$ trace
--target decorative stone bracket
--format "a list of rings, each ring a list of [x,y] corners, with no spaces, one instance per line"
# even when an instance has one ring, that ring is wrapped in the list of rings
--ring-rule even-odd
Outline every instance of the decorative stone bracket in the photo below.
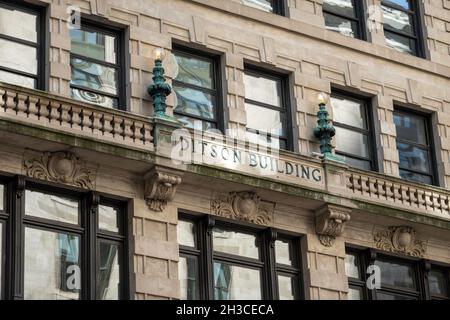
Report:
[[[243,192],[234,192],[227,194],[218,194],[215,199],[211,201],[211,210],[215,215],[231,219],[239,220],[267,226],[273,224],[273,216],[275,205],[274,203],[263,201],[256,193],[245,191]]]
[[[147,204],[152,211],[162,212],[165,208],[168,201],[172,200],[175,194],[177,186],[181,183],[181,176],[180,172],[165,168],[159,167],[155,167],[149,173],[146,178],[145,183],[145,197]]]
[[[416,231],[411,227],[407,226],[395,226],[387,228],[388,230],[375,234],[374,238],[375,246],[379,249],[390,252],[403,254],[415,257],[423,257],[425,253],[426,249],[426,245],[425,241],[418,240]]]
[[[84,162],[74,154],[66,151],[61,151],[59,152],[46,152],[39,155],[26,155],[23,164],[23,169],[26,176],[33,178],[48,181],[72,185],[83,189],[94,190],[95,173],[87,168],[85,162]]]
[[[315,223],[316,227],[316,233],[318,234],[320,242],[325,246],[330,247],[333,245],[335,239],[343,233],[344,229],[345,223],[350,220],[351,209],[343,207],[332,205],[325,205],[316,211]]]

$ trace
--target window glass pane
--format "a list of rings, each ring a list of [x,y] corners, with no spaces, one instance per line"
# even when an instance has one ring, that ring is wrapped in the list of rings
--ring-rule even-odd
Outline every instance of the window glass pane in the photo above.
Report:
[[[330,100],[333,112],[333,121],[344,124],[354,127],[362,129],[367,129],[366,118],[366,109],[363,103],[357,101],[351,100],[341,97],[334,96],[336,97],[331,97],[331,100]]]
[[[331,11],[331,12],[346,16],[355,17],[356,17],[354,7],[353,0],[324,0],[323,3],[323,9],[327,11]]]
[[[411,141],[420,144],[427,145],[426,130],[426,121],[423,117],[411,114],[398,113],[394,113],[394,121],[396,128],[397,137],[403,140]]]
[[[395,6],[396,5],[408,10],[408,9],[412,9],[411,8],[410,0],[383,0],[382,2],[386,4]]]
[[[1,70],[0,71],[0,81],[3,82],[15,85],[17,85],[29,88],[35,88],[36,86],[36,80],[33,78],[27,77],[12,73]]]
[[[71,300],[80,298],[81,280],[80,257],[80,239],[78,236],[35,229],[25,228],[25,248],[24,277],[24,298],[27,300]]]
[[[119,212],[116,208],[108,206],[103,205],[99,205],[99,229],[114,232],[119,232]]]
[[[71,40],[71,52],[80,55],[114,64],[116,63],[116,44],[115,37],[111,36],[98,32],[89,31],[78,29],[70,30]]]
[[[24,72],[35,75],[37,74],[37,51],[35,47],[33,47],[3,39],[0,38],[0,66],[6,67],[12,69]]]
[[[276,263],[281,264],[290,265],[292,266],[294,262],[291,256],[292,249],[291,246],[291,242],[287,241],[279,240],[275,240],[275,245]]]
[[[178,121],[182,123],[185,127],[197,130],[205,131],[210,129],[214,129],[216,128],[216,124],[212,122],[204,121],[192,118],[178,114],[175,113],[174,116]]]
[[[272,12],[274,11],[274,7],[273,5],[274,1],[278,1],[276,0],[240,0],[243,4],[268,12]]]
[[[448,288],[448,273],[443,271],[444,270],[438,270],[434,269],[429,272],[428,278],[430,290],[431,295],[438,295],[447,296],[449,295]]]
[[[293,277],[278,275],[279,298],[281,300],[295,300],[295,296],[293,282],[296,279]]]
[[[379,260],[375,262],[375,265],[379,266],[381,271],[381,284],[412,289],[416,289],[416,285],[414,280],[415,274],[413,267],[411,265],[395,262],[381,261]]]
[[[380,300],[417,300],[417,298],[412,297],[404,296],[388,293],[381,292],[377,292],[377,299]]]
[[[195,237],[196,239],[195,228],[195,224],[192,222],[180,220],[179,219],[177,227],[178,243],[181,245],[191,247],[196,247],[196,242]]]
[[[67,223],[78,224],[79,218],[79,202],[73,200],[49,194],[34,191],[26,190],[25,197],[25,214],[31,216],[53,220]]]
[[[355,158],[345,155],[341,155],[345,160],[346,164],[352,167],[358,168],[364,170],[372,170],[372,166],[370,161],[368,160],[363,160]],[[339,154],[339,152],[335,152],[338,154]]]
[[[260,76],[245,73],[244,76],[245,98],[264,103],[274,106],[281,106],[281,98],[279,90],[280,86],[280,81],[278,81]]]
[[[381,6],[383,11],[383,17],[385,25],[387,25],[396,30],[402,32],[412,35],[414,34],[412,24],[412,19],[410,15],[402,11],[390,8],[385,6]]]
[[[98,279],[97,298],[103,300],[115,300],[119,299],[120,287],[120,264],[119,259],[120,249],[118,245],[104,242],[99,242],[99,256],[100,260],[99,262]]]
[[[363,299],[362,290],[361,288],[349,288],[348,295],[348,300],[361,300]]]
[[[0,299],[4,298],[3,297],[3,281],[2,283],[3,265],[4,261],[3,256],[4,255],[3,248],[3,224],[4,223],[0,222]]]
[[[12,8],[0,7],[0,34],[2,34],[21,39],[33,42],[37,42],[37,34],[36,30],[37,22],[37,18],[36,14],[25,12]]]
[[[357,26],[356,22],[343,18],[333,15],[326,13],[324,13],[325,23],[326,29],[333,31],[338,32],[343,35],[355,38],[357,35]]]
[[[4,186],[0,184],[0,211],[2,211],[6,208],[4,206],[5,194],[5,190]]]
[[[113,108],[117,109],[118,107],[118,99],[113,98],[92,92],[84,90],[80,90],[75,88],[71,88],[71,95],[74,99],[89,103],[95,104],[104,107],[109,108]]]
[[[280,139],[275,137],[271,137],[266,134],[262,133],[258,134],[248,131],[246,133],[246,137],[249,142],[262,146],[269,148],[278,149],[287,149],[287,141],[284,139]]]
[[[176,105],[175,112],[180,112],[196,116],[207,119],[215,119],[215,97],[208,93],[198,90],[182,87],[178,85],[174,85],[173,87],[176,94]]]
[[[369,157],[369,150],[368,139],[367,135],[357,132],[346,129],[336,126],[336,136],[335,134],[336,142],[336,150],[342,152],[363,157]]]
[[[348,277],[360,279],[360,272],[359,270],[360,266],[360,262],[357,254],[348,253],[350,254],[346,254],[345,262],[345,266],[346,274]]]
[[[428,154],[428,150],[424,150],[410,144],[405,143],[397,142],[397,149],[399,153],[400,167],[408,170],[408,169],[425,173],[430,173],[430,160]]]
[[[411,54],[415,54],[416,48],[415,40],[407,37],[396,34],[393,33],[386,30],[384,30],[384,32],[386,40],[386,44],[390,47],[395,49],[398,51],[405,53]]]
[[[245,256],[245,257],[259,259],[259,250],[257,244],[257,240],[256,236],[249,234],[231,231],[227,231],[217,228],[213,228],[213,246],[215,251],[236,255]]]
[[[414,172],[406,171],[408,170],[399,169],[400,177],[406,180],[411,181],[417,182],[425,184],[432,184],[432,177],[429,175],[419,174]]]
[[[115,95],[117,94],[117,76],[116,69],[114,68],[104,66],[84,60],[76,58],[71,58],[71,71],[72,73],[71,84],[75,85],[82,86],[88,89],[92,89]]]
[[[283,127],[283,121],[282,117],[284,114],[276,110],[271,109],[258,106],[249,103],[245,103],[246,114],[247,118],[247,128],[258,130],[272,135],[282,136],[284,134]]]
[[[258,270],[235,266],[219,262],[214,262],[214,296],[215,300],[261,300],[261,278],[260,271]]]
[[[197,257],[180,257],[178,264],[178,271],[180,283],[180,300],[195,300],[199,298],[198,293],[198,270]]]
[[[201,59],[196,58],[175,53],[176,64],[174,72],[174,78],[175,80],[194,85],[201,87],[210,89],[214,89],[214,86],[212,70],[212,62]]]

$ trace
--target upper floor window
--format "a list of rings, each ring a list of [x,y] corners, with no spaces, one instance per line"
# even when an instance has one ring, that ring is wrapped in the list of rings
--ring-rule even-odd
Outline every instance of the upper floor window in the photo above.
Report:
[[[43,85],[44,65],[42,57],[44,40],[42,38],[42,24],[40,11],[34,7],[24,6],[24,7],[0,1],[0,81],[30,88],[35,88],[42,89]]]
[[[244,75],[245,99],[245,104],[247,123],[246,128],[249,141],[260,145],[278,149],[289,149],[289,110],[286,91],[287,90],[285,77],[273,74],[264,73],[255,69],[247,68]]]
[[[194,128],[198,130],[204,130],[218,128],[219,118],[218,108],[220,93],[218,86],[218,62],[216,58],[206,55],[201,55],[185,50],[177,49],[173,51],[176,61],[176,65],[174,73],[173,88],[176,95],[176,105],[174,111],[174,116],[188,128]]]
[[[401,52],[407,53],[418,56],[423,56],[421,45],[420,30],[420,16],[418,10],[418,4],[416,0],[382,0],[381,7],[383,12],[384,28],[384,33],[387,45]]]
[[[367,170],[373,170],[375,166],[372,148],[372,141],[371,124],[368,105],[365,100],[346,95],[340,93],[334,92],[330,100],[333,112],[333,123],[336,129],[336,153],[345,157],[346,163],[352,166]]]
[[[404,179],[427,184],[431,184],[435,183],[434,170],[434,159],[431,141],[431,135],[428,118],[422,115],[396,109],[394,112],[394,119],[397,135],[397,149],[399,153],[399,166],[400,176]]]
[[[124,203],[102,197],[96,194],[78,194],[72,191],[60,190],[26,182],[26,188],[22,191],[23,184],[8,183],[0,186],[0,198],[7,199],[0,207],[0,281],[0,293],[5,298],[21,298],[31,300],[37,300],[118,299],[126,297],[125,275],[127,267],[126,263],[125,224],[126,220]],[[6,279],[13,284],[6,293],[4,290]],[[5,279],[3,269],[6,265],[6,270],[14,270],[6,276],[12,278]],[[8,224],[14,232],[5,234],[5,229]],[[6,239],[15,245],[6,247],[4,244]],[[19,260],[11,258],[18,255],[24,258]],[[15,197],[16,193],[21,193],[22,197]],[[18,204],[22,199],[23,205]],[[14,193],[9,188],[14,189]]]
[[[361,39],[365,39],[364,24],[364,14],[362,1],[358,0],[323,0],[323,11],[326,29],[338,32],[346,36]]]
[[[300,298],[300,272],[298,239],[289,236],[277,235],[276,239],[270,238],[268,231],[260,231],[228,224],[218,221],[214,223],[207,219],[194,220],[190,218],[183,217],[179,222],[177,231],[180,248],[179,275],[182,299],[204,299],[229,300],[248,299],[252,300],[267,299],[282,299],[291,300]]]
[[[438,266],[427,262],[410,259],[402,259],[372,252],[351,249],[347,249],[347,253],[345,263],[345,268],[349,283],[349,287],[348,300],[411,300],[450,299],[449,289],[450,277],[450,268]],[[381,284],[381,289],[368,290],[366,283],[368,275],[366,272],[368,265],[374,265],[380,268]]]
[[[71,53],[70,62],[72,75],[70,84],[72,97],[78,100],[99,105],[105,107],[118,109],[123,107],[125,103],[123,96],[124,84],[122,78],[124,74],[123,69],[123,63],[120,51],[122,44],[120,32],[83,23],[82,22],[81,29],[73,29],[70,31],[71,41]]]
[[[283,5],[283,0],[240,0],[243,4],[268,12],[270,12],[282,15],[284,10]]]

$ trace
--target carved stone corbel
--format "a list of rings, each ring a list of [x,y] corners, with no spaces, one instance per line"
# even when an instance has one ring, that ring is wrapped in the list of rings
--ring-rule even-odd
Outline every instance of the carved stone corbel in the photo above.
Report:
[[[145,199],[147,204],[151,210],[155,211],[160,212],[164,210],[167,204],[167,202],[172,200],[175,194],[177,186],[181,183],[181,176],[180,172],[166,168],[158,167],[154,167],[149,173],[146,177],[145,182]]]
[[[425,241],[417,239],[417,234],[415,230],[411,227],[407,226],[394,226],[390,227],[385,231],[375,234],[374,239],[375,244],[376,248],[386,251],[390,252],[403,254],[415,257],[423,257],[425,253],[426,249],[426,245]]]
[[[316,231],[318,235],[320,241],[324,246],[331,247],[333,244],[335,239],[343,233],[344,229],[345,223],[350,220],[351,209],[334,205],[325,205],[316,211],[315,221]]]

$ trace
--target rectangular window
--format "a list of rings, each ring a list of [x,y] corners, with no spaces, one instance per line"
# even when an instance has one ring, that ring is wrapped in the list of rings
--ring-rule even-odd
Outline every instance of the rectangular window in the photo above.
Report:
[[[357,98],[334,92],[330,100],[333,112],[333,123],[336,129],[336,153],[345,157],[347,164],[365,170],[374,170],[375,164],[372,150],[373,142],[371,128],[370,111],[367,101]]]
[[[364,10],[362,1],[358,0],[323,0],[323,11],[326,29],[338,32],[346,36],[353,37],[351,38],[365,39],[364,24]]]
[[[176,100],[174,112],[174,116],[187,127],[199,130],[205,130],[218,128],[219,120],[219,114],[218,107],[220,99],[219,81],[218,72],[219,72],[217,59],[211,56],[202,54],[188,50],[183,50],[177,47],[173,52],[176,62],[175,73],[173,81],[173,89],[176,96]]]
[[[30,88],[42,89],[43,87],[44,65],[42,57],[44,48],[43,29],[40,10],[34,7],[28,6],[21,6],[0,1],[0,81]]]
[[[180,247],[179,276],[181,291],[181,299],[204,299],[227,300],[248,299],[252,300],[269,299],[300,299],[300,275],[298,251],[298,239],[279,235],[276,240],[269,240],[268,232],[234,226],[217,220],[214,225],[207,224],[209,218],[198,218],[194,220],[190,217],[181,215],[177,229],[178,239]],[[269,287],[274,289],[269,292]]]
[[[247,121],[247,137],[250,142],[264,146],[277,149],[290,149],[289,142],[289,122],[290,118],[288,110],[289,110],[286,91],[287,90],[285,77],[263,73],[254,69],[246,68],[244,75],[245,99],[245,105]]]
[[[423,56],[423,51],[421,47],[420,29],[420,15],[418,11],[418,4],[416,0],[383,0],[381,3],[381,8],[383,13],[384,29],[386,44],[390,47],[402,52],[418,56]]]
[[[432,267],[428,274],[429,288],[431,299],[436,300],[450,299],[450,268],[439,267],[437,266],[432,266]]]
[[[248,6],[261,10],[268,12],[277,13],[275,14],[283,15],[284,13],[284,0],[240,0],[241,3]]]
[[[125,270],[123,262],[125,257],[125,236],[124,225],[126,220],[124,203],[104,198],[94,194],[78,193],[25,182],[26,186],[21,197],[9,199],[13,205],[21,211],[10,214],[0,212],[0,248],[2,252],[0,263],[0,279],[2,279],[3,261],[13,265],[8,265],[8,269],[17,270],[15,276],[23,279],[12,283],[23,283],[23,288],[12,288],[12,292],[23,292],[23,300],[37,300],[120,299],[125,297]],[[8,219],[12,226],[11,230],[21,230],[23,237],[15,237],[16,245],[6,251],[4,245],[4,228]],[[19,265],[11,257],[18,254],[23,255],[23,264]],[[24,206],[13,203],[22,197]],[[17,183],[14,188],[16,188],[24,183]],[[20,219],[14,216],[20,215]],[[23,269],[23,273],[18,272]]]
[[[71,54],[70,58],[71,72],[71,95],[75,99],[109,108],[122,109],[125,104],[124,97],[124,90],[125,84],[122,78],[124,74],[123,67],[123,59],[120,48],[124,45],[122,39],[121,33],[115,30],[103,28],[84,23],[83,22],[80,29],[74,29],[70,30],[71,44]]]
[[[397,149],[399,153],[399,167],[400,175],[403,179],[428,184],[435,184],[434,171],[434,157],[430,138],[431,134],[428,120],[426,116],[421,115],[409,112],[403,110],[395,109],[394,114],[394,122],[396,127],[397,137]]]

